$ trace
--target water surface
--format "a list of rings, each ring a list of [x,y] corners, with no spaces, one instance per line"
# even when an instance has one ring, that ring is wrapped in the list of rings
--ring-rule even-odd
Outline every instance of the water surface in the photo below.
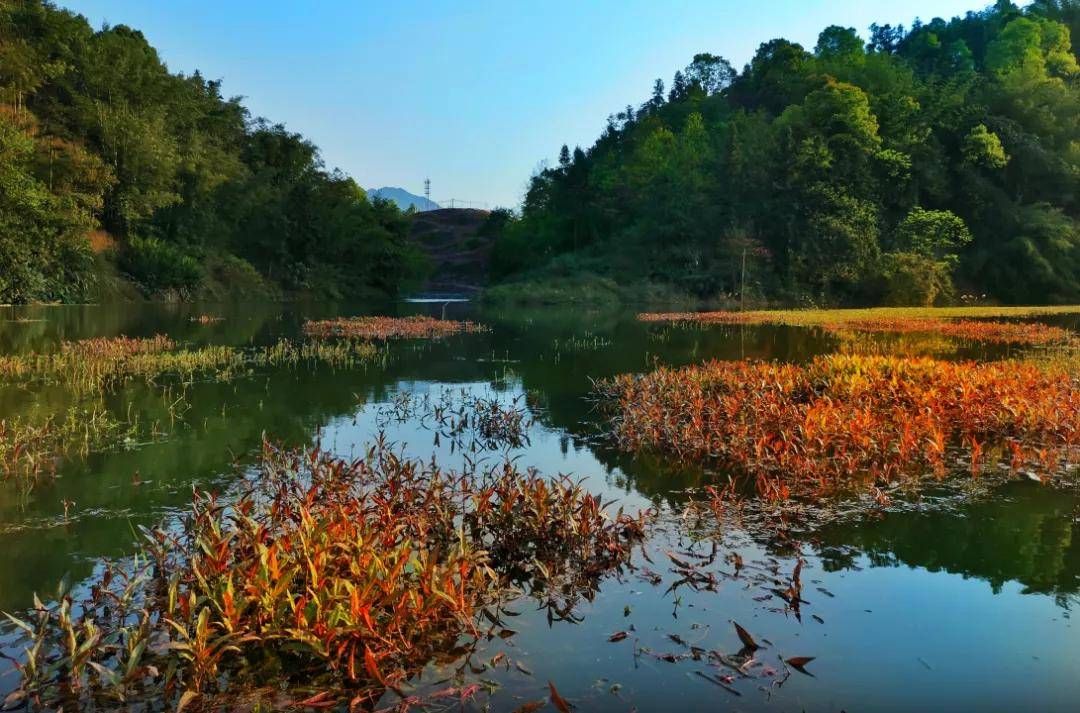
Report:
[[[582,710],[981,710],[1076,710],[1080,695],[1080,636],[1071,617],[1080,587],[1080,495],[1023,482],[918,502],[883,513],[820,524],[800,540],[806,600],[799,618],[786,611],[753,572],[791,573],[795,552],[737,525],[713,534],[725,555],[738,551],[748,567],[740,577],[721,557],[714,568],[722,577],[716,591],[666,590],[675,581],[665,551],[708,551],[711,544],[681,527],[678,516],[691,491],[722,476],[707,469],[621,454],[612,448],[588,397],[593,379],[665,364],[687,364],[710,358],[802,361],[839,348],[838,339],[819,330],[776,327],[676,328],[639,324],[631,312],[593,312],[583,309],[503,313],[442,301],[385,305],[148,305],[0,308],[0,353],[55,349],[60,341],[96,336],[166,334],[187,344],[268,345],[280,337],[299,338],[304,319],[343,315],[419,313],[478,319],[492,330],[433,342],[395,342],[385,362],[359,369],[271,368],[229,382],[203,381],[186,387],[187,410],[174,423],[157,388],[135,384],[109,397],[109,408],[160,424],[161,438],[62,462],[59,477],[25,495],[7,483],[0,492],[0,610],[28,607],[34,592],[50,592],[65,573],[85,580],[102,557],[121,558],[132,551],[133,529],[184,511],[193,487],[227,491],[255,460],[264,437],[298,447],[315,444],[344,455],[359,453],[381,428],[407,453],[460,466],[460,457],[415,421],[385,424],[385,406],[402,393],[439,397],[464,391],[526,404],[536,421],[527,446],[509,452],[523,466],[584,477],[587,487],[629,509],[656,508],[662,515],[656,532],[627,571],[604,580],[594,600],[577,603],[578,623],[549,622],[533,600],[521,601],[513,638],[481,643],[474,665],[503,651],[533,675],[511,665],[469,675],[491,687],[491,708],[503,711],[546,696],[548,680]],[[704,649],[733,654],[740,647],[731,619],[768,641],[752,678],[734,681],[739,697],[697,675],[724,672],[694,658],[664,659],[688,650],[668,635]],[[0,419],[46,413],[66,407],[72,397],[60,388],[28,389],[0,386]],[[880,338],[890,347],[949,358],[1000,359],[1010,349],[924,340]],[[814,656],[806,671],[785,677],[778,656]],[[437,687],[458,667],[431,665],[417,685]],[[206,325],[191,320],[202,313],[224,317]],[[624,641],[608,643],[617,631],[630,632]]]

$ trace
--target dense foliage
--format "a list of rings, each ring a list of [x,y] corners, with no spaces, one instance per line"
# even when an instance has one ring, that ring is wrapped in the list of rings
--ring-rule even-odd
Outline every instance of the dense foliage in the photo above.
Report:
[[[627,284],[651,280],[702,295],[742,294],[796,303],[866,303],[925,304],[952,299],[955,287],[1012,302],[1075,302],[1080,296],[1080,69],[1069,37],[1080,28],[1078,0],[1037,0],[1022,10],[1004,0],[990,8],[948,21],[916,22],[911,29],[873,25],[867,43],[853,29],[833,26],[823,31],[813,52],[783,38],[764,43],[740,74],[719,56],[698,54],[667,91],[659,79],[649,100],[610,118],[606,129],[591,149],[562,150],[558,164],[534,175],[518,220],[508,225],[492,259],[496,279],[591,273]]]
[[[218,81],[170,72],[141,33],[122,25],[94,31],[85,19],[43,0],[3,0],[0,4],[0,267],[0,302],[80,298],[85,292],[94,261],[87,235],[96,230],[102,247],[114,249],[119,267],[150,291],[196,292],[208,277],[222,282],[264,280],[288,290],[391,292],[423,266],[418,253],[406,243],[408,220],[391,202],[369,199],[349,176],[325,169],[315,145],[282,126],[251,117],[238,98],[224,98]]]

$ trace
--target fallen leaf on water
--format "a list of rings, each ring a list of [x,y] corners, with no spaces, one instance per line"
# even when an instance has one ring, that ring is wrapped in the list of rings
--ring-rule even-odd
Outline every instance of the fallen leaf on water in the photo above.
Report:
[[[815,660],[815,657],[791,657],[786,659],[785,658],[785,663],[795,667],[800,668],[804,666],[814,660]]]
[[[609,642],[618,642],[623,640],[628,637],[628,632],[624,631],[620,631],[613,634],[609,637]]]
[[[754,650],[761,648],[749,632],[736,622],[732,621],[733,624],[739,638],[745,647]]]
[[[546,700],[539,700],[526,703],[514,709],[513,713],[532,713],[544,707],[546,704]]]
[[[560,696],[553,682],[549,681],[550,697],[552,704],[562,713],[569,713],[570,709],[570,704]]]

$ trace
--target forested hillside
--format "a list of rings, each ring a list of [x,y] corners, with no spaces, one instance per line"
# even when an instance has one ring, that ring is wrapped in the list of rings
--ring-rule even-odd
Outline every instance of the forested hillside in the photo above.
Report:
[[[510,282],[580,279],[584,275],[625,286],[659,283],[696,295],[738,297],[745,277],[747,297],[792,303],[868,303],[919,304],[954,300],[963,291],[1009,302],[1046,303],[1080,300],[1080,71],[1070,36],[1080,31],[1080,1],[1038,0],[1022,10],[1008,2],[949,21],[916,22],[911,28],[872,25],[868,38],[847,27],[826,27],[812,50],[782,39],[765,42],[741,73],[716,54],[698,54],[668,87],[658,79],[648,100],[611,117],[599,140],[589,150],[563,148],[558,164],[534,175],[519,218],[510,222],[495,251],[493,277]]]
[[[220,82],[170,72],[141,32],[121,25],[94,31],[84,19],[43,0],[0,0],[0,303],[39,300],[80,300],[92,293],[94,277],[106,267],[130,277],[148,293],[197,294],[208,283],[335,295],[393,293],[419,270],[423,257],[407,243],[408,218],[389,201],[369,201],[351,177],[325,167],[315,146],[283,126],[252,118],[239,99],[222,96]]]
[[[438,210],[441,206],[425,197],[414,194],[400,187],[382,187],[365,190],[369,198],[378,197],[393,201],[397,206],[403,210],[413,209],[419,211]]]

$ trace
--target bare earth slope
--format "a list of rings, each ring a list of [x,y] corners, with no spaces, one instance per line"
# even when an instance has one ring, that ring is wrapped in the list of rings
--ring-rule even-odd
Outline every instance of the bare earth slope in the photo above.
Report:
[[[435,265],[435,269],[424,290],[427,294],[474,294],[486,284],[489,258],[494,238],[477,235],[488,215],[488,211],[469,209],[440,209],[418,213],[414,216],[410,238],[427,253]]]

